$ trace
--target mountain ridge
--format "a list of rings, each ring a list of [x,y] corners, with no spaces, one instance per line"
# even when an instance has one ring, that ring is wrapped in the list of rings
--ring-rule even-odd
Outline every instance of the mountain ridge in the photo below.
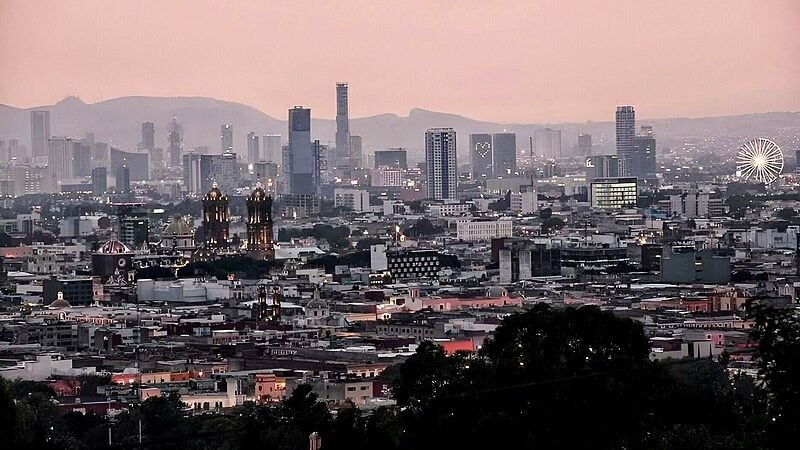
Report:
[[[251,105],[201,96],[184,96],[170,97],[136,96],[121,97],[88,104],[76,96],[68,96],[53,105],[30,108],[20,108],[0,103],[0,139],[18,138],[28,146],[30,138],[29,110],[40,109],[51,110],[51,134],[80,137],[87,132],[94,132],[97,140],[109,142],[126,149],[135,148],[140,140],[141,122],[150,121],[156,123],[156,146],[166,147],[166,125],[173,117],[177,117],[184,127],[184,147],[208,146],[211,151],[219,151],[219,126],[227,122],[234,126],[234,151],[246,152],[245,135],[254,130],[258,135],[280,134],[287,140],[287,121],[269,115]],[[424,130],[433,127],[452,127],[457,131],[459,152],[466,151],[469,133],[509,131],[516,131],[518,147],[524,147],[536,130],[546,126],[562,130],[562,147],[566,152],[574,145],[579,133],[590,133],[601,150],[612,145],[614,134],[613,120],[540,124],[490,122],[450,113],[411,108],[406,116],[388,113],[350,119],[351,134],[362,136],[365,150],[394,147],[405,147],[418,156],[423,145]],[[769,137],[786,127],[800,127],[800,112],[766,112],[747,114],[696,118],[686,117],[639,120],[653,125],[658,137],[665,139],[720,133],[740,133],[744,136],[759,133]],[[334,141],[335,119],[315,118],[312,122],[312,137],[328,145]]]

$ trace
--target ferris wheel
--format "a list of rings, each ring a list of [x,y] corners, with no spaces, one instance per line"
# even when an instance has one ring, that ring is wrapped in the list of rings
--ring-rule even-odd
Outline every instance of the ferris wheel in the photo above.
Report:
[[[739,148],[736,160],[736,175],[744,180],[750,180],[767,184],[774,182],[782,172],[784,163],[783,154],[779,146],[769,139],[763,138],[758,138],[747,142]]]

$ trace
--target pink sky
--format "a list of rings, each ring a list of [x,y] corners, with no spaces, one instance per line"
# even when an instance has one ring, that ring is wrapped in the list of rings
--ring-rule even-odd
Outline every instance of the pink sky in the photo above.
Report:
[[[404,115],[413,107],[456,113],[480,119],[513,122],[541,122],[611,120],[616,104],[635,104],[639,117],[699,116],[800,109],[800,1],[796,0],[464,1],[227,1],[84,1],[0,0],[0,103],[21,107],[54,103],[70,93],[90,102],[130,95],[167,96],[207,96],[249,104],[273,116],[285,118],[287,108],[299,104],[310,106],[318,118],[335,115],[334,82],[349,81],[352,117],[390,112]]]

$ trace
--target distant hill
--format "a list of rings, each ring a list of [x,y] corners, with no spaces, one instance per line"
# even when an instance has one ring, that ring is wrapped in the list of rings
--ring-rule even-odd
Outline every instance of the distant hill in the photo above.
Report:
[[[81,137],[86,132],[94,132],[96,140],[110,142],[124,149],[135,148],[140,140],[140,124],[146,120],[156,123],[156,144],[166,148],[166,125],[175,116],[183,124],[185,148],[207,145],[213,152],[220,149],[219,126],[225,123],[233,124],[235,152],[246,152],[245,135],[252,130],[259,134],[281,134],[286,141],[286,120],[274,118],[248,105],[201,97],[124,97],[88,105],[75,97],[68,97],[54,105],[37,108],[51,110],[51,134]],[[362,136],[365,149],[408,147],[415,158],[420,158],[424,132],[428,127],[451,126],[458,132],[459,152],[464,155],[470,133],[482,132],[513,131],[518,134],[518,147],[525,147],[536,129],[546,126],[563,130],[562,146],[566,152],[575,144],[578,133],[590,133],[600,149],[613,149],[614,129],[612,122],[599,122],[552,124],[504,124],[478,121],[461,116],[413,108],[406,117],[389,114],[351,119],[351,133]],[[800,128],[800,112],[776,112],[722,117],[639,120],[653,125],[661,146],[673,139],[710,136],[776,137],[788,129]],[[0,105],[0,139],[18,138],[28,146],[30,138],[29,110]],[[324,143],[334,142],[335,120],[315,119],[312,125],[312,135]]]

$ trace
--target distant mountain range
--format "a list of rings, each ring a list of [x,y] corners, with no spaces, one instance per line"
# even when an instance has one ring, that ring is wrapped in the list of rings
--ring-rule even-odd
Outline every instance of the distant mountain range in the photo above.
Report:
[[[258,134],[281,134],[286,141],[287,122],[267,115],[255,108],[242,104],[201,97],[124,97],[88,105],[76,97],[68,97],[56,104],[32,109],[45,109],[51,111],[51,134],[81,137],[87,132],[94,132],[96,140],[110,142],[123,149],[134,149],[140,141],[141,122],[150,121],[156,123],[156,146],[167,147],[167,123],[175,116],[183,126],[185,148],[206,146],[213,151],[220,150],[220,124],[233,124],[235,152],[246,152],[245,135],[252,130]],[[351,119],[351,134],[362,136],[365,150],[398,147],[409,148],[413,159],[420,158],[425,130],[431,127],[453,127],[457,133],[460,154],[466,150],[469,133],[508,131],[517,132],[518,147],[525,147],[535,130],[546,126],[562,130],[562,148],[567,152],[575,145],[578,133],[591,133],[595,143],[603,150],[613,150],[614,126],[612,121],[556,124],[505,124],[479,121],[456,115],[413,108],[406,117],[389,114]],[[776,137],[785,133],[787,129],[800,128],[800,112],[773,112],[733,116],[644,120],[638,122],[652,124],[661,146],[678,139],[713,136]],[[0,139],[18,138],[29,147],[30,133],[29,110],[0,105]],[[324,143],[334,142],[335,120],[315,119],[312,124],[312,136]],[[613,118],[613,106],[608,115]]]

